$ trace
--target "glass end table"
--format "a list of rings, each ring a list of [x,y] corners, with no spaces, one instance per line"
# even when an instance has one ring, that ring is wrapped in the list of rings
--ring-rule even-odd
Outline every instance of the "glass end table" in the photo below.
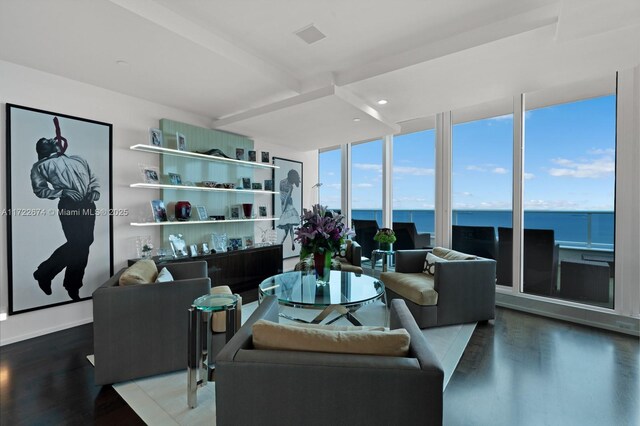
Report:
[[[391,250],[384,250],[374,249],[372,253],[371,259],[372,269],[375,273],[378,259],[381,259],[381,264],[382,272],[387,272],[388,266],[395,267],[395,251]]]
[[[197,405],[197,387],[206,385],[208,381],[212,379],[215,367],[208,357],[212,342],[211,320],[214,313],[221,312],[226,312],[226,342],[230,340],[235,333],[236,325],[236,317],[235,312],[239,296],[231,294],[209,294],[196,298],[189,309],[188,350],[188,406],[194,409]]]

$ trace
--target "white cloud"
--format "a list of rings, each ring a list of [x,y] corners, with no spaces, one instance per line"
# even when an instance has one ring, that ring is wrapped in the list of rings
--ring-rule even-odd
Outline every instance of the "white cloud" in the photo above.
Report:
[[[472,197],[473,195],[473,193],[465,191],[466,192],[458,192],[453,194],[456,195],[469,197]]]
[[[607,149],[601,149],[593,148],[589,150],[588,153],[594,155],[614,155],[615,153],[615,149],[611,148]]]
[[[507,174],[508,172],[508,170],[502,167],[497,167],[493,169],[492,172],[498,174]]]
[[[536,199],[532,200],[528,200],[524,202],[524,208],[532,210],[576,210],[580,208],[580,206],[577,202],[573,201],[565,200],[545,200]]]
[[[613,174],[615,171],[615,162],[613,158],[608,156],[603,157],[591,160],[583,160],[575,161],[562,158],[557,158],[550,160],[554,163],[564,167],[556,168],[551,168],[548,172],[551,176],[560,177],[589,178],[594,179],[606,177]]]
[[[475,171],[485,172],[486,170],[486,168],[479,166],[474,165],[470,165],[465,167],[466,170]]]
[[[434,169],[428,168],[410,167],[402,166],[398,166],[393,168],[393,174],[405,174],[415,176],[433,176],[435,173]]]
[[[535,175],[532,173],[524,173],[523,175],[525,180],[529,180],[535,178]]]
[[[353,167],[360,170],[370,170],[377,171],[381,173],[382,171],[382,166],[381,164],[367,163],[353,163]]]
[[[374,186],[370,183],[356,183],[358,184],[353,184],[353,187],[356,188],[370,188]]]

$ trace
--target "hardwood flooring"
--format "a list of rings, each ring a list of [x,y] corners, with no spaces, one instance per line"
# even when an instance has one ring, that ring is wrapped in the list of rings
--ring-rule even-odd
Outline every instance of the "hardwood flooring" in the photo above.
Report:
[[[498,308],[496,320],[477,327],[444,395],[444,425],[640,425],[640,345],[637,338],[504,309]],[[139,425],[144,424],[110,386],[94,386],[93,368],[85,356],[92,353],[92,325],[88,324],[0,348],[0,425]]]

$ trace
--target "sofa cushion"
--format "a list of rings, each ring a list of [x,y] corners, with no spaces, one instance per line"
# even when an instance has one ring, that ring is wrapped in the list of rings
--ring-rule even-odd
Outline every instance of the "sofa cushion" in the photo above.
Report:
[[[405,298],[419,305],[426,306],[437,305],[438,299],[438,294],[434,287],[434,282],[433,278],[422,272],[414,273],[388,272],[382,272],[380,278],[386,287]]]
[[[158,274],[156,278],[155,282],[159,283],[162,282],[169,282],[174,281],[174,279],[172,275],[166,267],[163,267],[161,271]]]
[[[435,262],[447,262],[447,260],[443,258],[438,257],[434,255],[430,252],[428,252],[425,258],[425,261],[423,269],[423,273],[431,277],[435,277]]]
[[[474,260],[478,258],[474,255],[472,255],[440,247],[435,247],[433,250],[433,254],[438,257],[442,258],[446,260]]]
[[[397,329],[388,331],[370,330],[346,331],[304,327],[280,324],[264,320],[258,320],[252,325],[253,344],[256,349],[300,351],[332,353],[341,353],[388,356],[408,356],[410,334],[404,329]]]
[[[143,259],[138,261],[124,271],[119,278],[119,285],[121,286],[152,283],[155,282],[158,273],[156,265],[154,261],[150,259]]]

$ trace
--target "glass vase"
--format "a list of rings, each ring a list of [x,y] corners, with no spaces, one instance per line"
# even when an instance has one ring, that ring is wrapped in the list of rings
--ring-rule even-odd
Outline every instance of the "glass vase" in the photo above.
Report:
[[[326,251],[322,253],[313,253],[314,261],[314,267],[317,279],[317,284],[324,285],[328,283],[330,279],[330,272],[331,266],[332,252]]]

